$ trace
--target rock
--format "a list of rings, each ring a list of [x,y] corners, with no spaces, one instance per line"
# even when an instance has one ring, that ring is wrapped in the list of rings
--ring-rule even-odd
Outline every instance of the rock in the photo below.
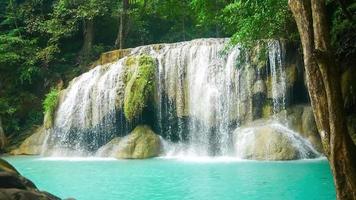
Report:
[[[314,116],[311,106],[305,106],[303,110],[302,117],[302,129],[301,133],[303,137],[310,141],[313,145],[319,152],[323,152],[323,148],[321,142],[320,136],[318,132]]]
[[[146,55],[142,55],[134,58],[133,62],[137,63],[132,65],[137,67],[133,73],[129,73],[126,78],[128,82],[125,89],[124,108],[125,117],[130,121],[136,118],[142,114],[143,110],[147,105],[150,98],[153,98],[154,84],[155,78],[155,60],[151,57]]]
[[[273,106],[269,103],[267,101],[267,103],[263,105],[262,112],[262,118],[270,118],[273,114]]]
[[[5,200],[59,200],[61,199],[57,197],[50,194],[46,192],[32,191],[17,189],[16,188],[2,189],[0,187],[0,199]]]
[[[61,199],[49,193],[45,192],[39,191],[33,182],[26,178],[20,175],[16,169],[10,164],[6,161],[0,158],[0,199],[7,200],[40,200],[38,199],[45,200],[59,200]]]
[[[129,55],[131,51],[131,49],[117,49],[119,50],[115,50],[107,52],[106,52],[100,55],[100,57],[97,61],[93,63],[92,67],[94,67],[98,65],[103,65],[114,62],[125,56]]]
[[[255,94],[262,93],[266,95],[266,91],[267,91],[265,82],[262,80],[258,80],[254,83],[253,90],[253,94]]]
[[[97,156],[103,157],[107,157],[112,156],[114,149],[118,146],[120,141],[121,141],[121,138],[120,137],[116,137],[109,142],[103,146],[98,149],[96,153]]]
[[[0,151],[4,149],[6,144],[6,138],[2,125],[2,121],[0,116]]]
[[[287,88],[292,88],[297,81],[298,77],[298,71],[297,67],[295,63],[293,63],[286,67],[286,74]]]
[[[0,171],[13,173],[18,174],[20,173],[9,163],[5,160],[1,159],[0,160]]]
[[[123,138],[118,144],[118,148],[115,151],[115,158],[134,159],[140,159],[149,158],[153,157],[158,156],[161,150],[161,144],[160,137],[153,132],[149,126],[143,125],[139,125],[127,136]]]
[[[297,134],[286,127],[280,124],[274,122],[262,121],[255,121],[255,122],[246,127],[236,129],[234,133],[235,135],[235,143],[237,151],[238,156],[244,159],[263,160],[291,160],[303,158],[313,158],[319,155],[307,141],[302,138]]]
[[[25,140],[19,147],[19,148],[14,150],[10,152],[10,154],[17,155],[37,155],[41,154],[43,144],[46,138],[46,131],[42,125],[41,127],[37,128],[31,136],[26,139]]]
[[[286,120],[289,127],[293,130],[297,132],[304,138],[308,140],[318,152],[323,152],[323,148],[321,142],[320,136],[317,129],[316,124],[312,110],[311,106],[307,105],[293,105],[295,106],[288,107],[285,114],[282,112],[277,114],[281,121]]]

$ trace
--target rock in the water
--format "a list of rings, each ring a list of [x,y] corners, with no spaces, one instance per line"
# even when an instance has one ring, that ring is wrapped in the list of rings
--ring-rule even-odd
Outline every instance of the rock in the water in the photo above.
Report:
[[[5,160],[1,159],[0,160],[0,171],[8,172],[18,174],[20,173],[9,163]]]
[[[317,129],[316,124],[312,110],[311,106],[307,105],[293,105],[295,106],[288,107],[286,111],[278,114],[277,117],[281,118],[285,118],[289,127],[300,134],[301,136],[309,141],[318,152],[323,152],[322,144],[321,143],[320,136]]]
[[[0,158],[0,199],[5,200],[59,200],[61,199],[47,192],[39,191],[33,182],[24,177],[20,175],[14,167],[6,161]]]
[[[121,140],[121,138],[120,137],[116,137],[109,142],[103,146],[101,147],[97,150],[96,155],[102,157],[107,157],[112,156],[113,152],[114,151],[117,146],[118,148],[119,143]]]
[[[159,155],[161,148],[161,144],[160,137],[153,132],[149,126],[144,125],[140,125],[135,128],[129,135],[123,138],[118,144],[115,155],[116,158],[133,159],[141,159],[154,157]]]
[[[263,121],[259,121],[252,124],[246,127],[236,129],[234,133],[236,137],[235,142],[236,147],[238,156],[244,159],[265,160],[289,160],[305,158],[313,158],[318,156],[318,153],[307,140],[304,139],[297,134],[286,127],[278,123],[274,122]]]
[[[10,152],[10,154],[17,155],[37,155],[41,154],[43,144],[45,140],[46,136],[46,132],[43,126],[37,128],[34,133],[23,142],[18,149],[16,149]]]

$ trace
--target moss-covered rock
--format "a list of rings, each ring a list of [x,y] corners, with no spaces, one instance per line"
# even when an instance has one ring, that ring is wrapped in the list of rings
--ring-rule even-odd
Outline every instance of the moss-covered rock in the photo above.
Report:
[[[155,77],[155,71],[156,65],[155,60],[151,57],[146,55],[142,55],[136,57],[129,60],[130,64],[135,69],[132,74],[130,70],[126,76],[127,84],[125,89],[124,108],[125,117],[130,121],[141,115],[148,102],[153,96]]]
[[[273,114],[273,105],[272,107],[271,103],[267,102],[263,105],[262,110],[262,118],[270,118]]]
[[[41,126],[42,127],[37,128],[31,136],[26,139],[25,140],[19,147],[20,148],[11,151],[10,154],[17,155],[37,155],[41,154],[42,148],[44,142],[46,137],[46,133],[45,128]]]
[[[160,137],[153,132],[149,126],[144,125],[140,125],[135,128],[129,135],[125,137],[118,143],[118,148],[114,151],[116,151],[115,156],[116,158],[131,159],[143,159],[158,156],[161,150],[161,144]]]

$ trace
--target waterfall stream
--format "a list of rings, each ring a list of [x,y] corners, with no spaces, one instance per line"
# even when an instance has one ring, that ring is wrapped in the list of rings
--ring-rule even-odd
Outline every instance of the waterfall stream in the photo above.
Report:
[[[235,134],[234,130],[238,127],[262,117],[261,111],[266,103],[271,100],[274,115],[285,109],[288,96],[287,91],[284,58],[285,51],[281,42],[277,41],[269,41],[267,58],[262,64],[261,69],[257,69],[256,64],[248,53],[238,46],[227,48],[228,39],[200,39],[192,41],[169,44],[151,45],[134,48],[130,55],[148,54],[157,60],[155,99],[153,103],[154,111],[150,117],[156,132],[162,136],[166,156],[188,155],[199,156],[236,156]],[[70,85],[63,93],[62,99],[56,112],[54,126],[49,132],[44,149],[44,154],[67,156],[72,155],[90,155],[100,147],[116,136],[124,136],[133,128],[131,123],[127,122],[120,106],[123,102],[125,91],[124,74],[125,68],[125,61],[129,57],[125,57],[112,63],[98,66],[71,81]],[[266,80],[263,74],[270,74],[271,95],[267,95]],[[303,140],[298,137],[295,141],[299,143]],[[297,148],[305,148],[302,144]]]

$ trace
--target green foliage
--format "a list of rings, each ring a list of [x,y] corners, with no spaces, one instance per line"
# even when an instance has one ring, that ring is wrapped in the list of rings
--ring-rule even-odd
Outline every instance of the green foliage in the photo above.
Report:
[[[155,74],[156,64],[153,58],[149,56],[145,55],[140,55],[142,56],[136,57],[137,63],[137,67],[134,73],[127,84],[125,91],[124,105],[124,109],[125,117],[130,121],[131,121],[140,115],[145,107],[147,106],[147,101],[151,98],[154,87]]]
[[[340,61],[350,64],[354,63],[356,61],[355,57],[356,53],[356,29],[355,16],[353,20],[349,20],[351,19],[346,18],[341,8],[337,7],[333,13],[332,16],[331,41],[334,48],[338,57],[341,58]],[[348,10],[352,13],[356,13],[356,3],[354,2],[348,6]]]
[[[286,38],[289,39],[296,35],[295,25],[288,7],[288,0],[266,0],[262,1],[256,0],[236,0],[225,7],[221,16],[221,19],[224,23],[224,29],[227,33],[232,34],[232,43],[252,44],[259,40],[268,39]]]
[[[56,88],[52,88],[50,92],[47,94],[46,95],[45,100],[43,102],[43,109],[45,113],[49,113],[51,116],[54,113],[58,103],[59,97],[59,92]]]

